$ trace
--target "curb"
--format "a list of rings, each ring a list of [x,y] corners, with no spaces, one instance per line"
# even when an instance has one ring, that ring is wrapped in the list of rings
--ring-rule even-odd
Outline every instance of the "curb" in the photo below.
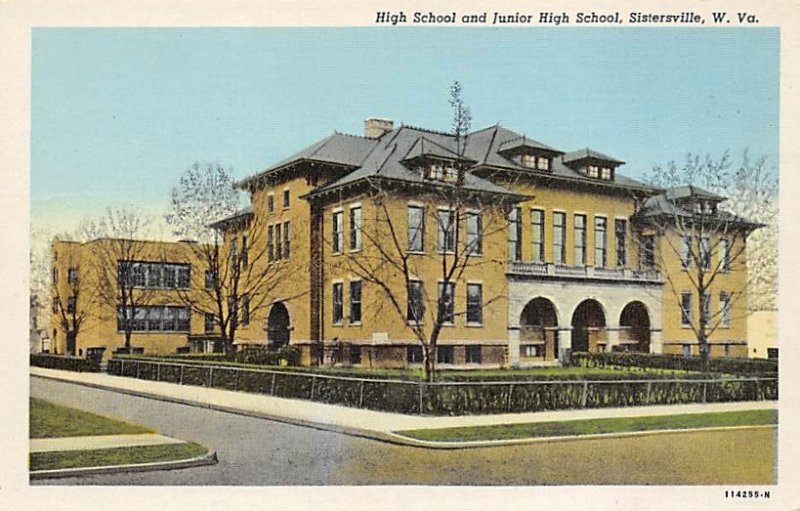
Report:
[[[592,434],[565,436],[539,437],[532,437],[513,439],[474,441],[457,442],[451,441],[445,442],[429,441],[417,439],[396,433],[388,433],[397,443],[409,446],[438,450],[466,449],[511,446],[517,445],[603,439],[634,437],[655,436],[671,434],[744,430],[777,429],[777,424],[763,425],[739,426],[699,428],[673,429]]]
[[[85,467],[62,469],[42,470],[29,472],[29,479],[34,480],[104,474],[180,469],[200,466],[213,465],[218,462],[218,457],[216,451],[210,450],[205,454],[192,458],[161,462],[155,462],[139,464],[116,465],[93,467]]]

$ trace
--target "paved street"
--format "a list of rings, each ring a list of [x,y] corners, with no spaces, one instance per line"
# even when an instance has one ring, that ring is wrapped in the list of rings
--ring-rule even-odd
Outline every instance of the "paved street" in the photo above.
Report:
[[[163,472],[93,476],[36,482],[31,484],[150,485],[322,485],[411,484],[530,485],[541,484],[697,484],[772,483],[775,433],[769,429],[690,433],[614,439],[586,440],[530,445],[446,451],[437,451],[386,444],[378,441],[200,408],[143,398],[61,382],[31,378],[31,396],[97,413],[140,423],[154,428],[163,434],[200,443],[218,451],[219,465]]]

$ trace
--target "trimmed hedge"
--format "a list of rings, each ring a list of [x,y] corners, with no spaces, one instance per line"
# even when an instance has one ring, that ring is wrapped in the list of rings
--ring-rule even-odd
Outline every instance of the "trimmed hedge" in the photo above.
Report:
[[[576,352],[572,354],[572,365],[588,367],[597,367],[601,368],[610,366],[650,368],[670,370],[691,371],[704,371],[704,366],[702,358],[698,356],[691,356],[626,352],[610,352],[594,353]],[[777,360],[738,358],[710,358],[708,368],[710,372],[739,375],[773,375],[778,373],[778,365]]]
[[[40,367],[80,372],[97,372],[101,371],[99,362],[93,359],[58,355],[44,354],[30,354],[30,365]]]
[[[571,409],[753,400],[774,400],[778,398],[777,379],[734,378],[657,380],[653,379],[627,380],[559,380],[531,382],[498,381],[478,383],[460,382],[444,382],[432,383],[332,376],[294,372],[179,363],[114,358],[107,365],[109,374],[263,394],[383,411],[409,414],[450,415],[513,413]]]

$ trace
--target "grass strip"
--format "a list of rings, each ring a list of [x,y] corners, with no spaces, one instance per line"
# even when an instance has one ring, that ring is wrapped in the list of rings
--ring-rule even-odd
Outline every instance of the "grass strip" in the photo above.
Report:
[[[77,451],[64,451],[33,453],[30,456],[29,466],[31,471],[73,468],[136,464],[172,461],[193,458],[205,454],[208,450],[201,445],[194,443],[186,443],[182,444],[172,444]]]
[[[776,410],[755,410],[749,411],[722,412],[657,416],[560,421],[486,426],[407,430],[395,433],[420,440],[446,442],[486,441],[531,438],[631,432],[658,430],[744,426],[777,424],[778,414]]]
[[[120,434],[154,433],[153,430],[140,425],[125,422],[101,416],[75,409],[57,405],[38,399],[30,398],[30,424],[29,428],[30,438],[47,438]]]

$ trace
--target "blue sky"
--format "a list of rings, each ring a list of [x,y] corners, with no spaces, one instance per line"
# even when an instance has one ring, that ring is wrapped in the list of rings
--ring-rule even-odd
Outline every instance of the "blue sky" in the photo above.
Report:
[[[361,134],[365,117],[386,117],[407,124],[448,131],[451,116],[447,100],[450,83],[460,80],[476,129],[498,123],[565,151],[590,147],[628,162],[620,171],[634,177],[658,163],[681,158],[688,152],[716,154],[729,148],[737,158],[745,147],[777,163],[779,95],[779,33],[777,29],[621,29],[535,28],[382,28],[126,29],[36,28],[32,36],[32,121],[31,216],[34,227],[68,228],[84,215],[98,215],[108,206],[131,203],[156,213],[167,208],[170,188],[193,162],[218,161],[243,178],[335,131]]]

